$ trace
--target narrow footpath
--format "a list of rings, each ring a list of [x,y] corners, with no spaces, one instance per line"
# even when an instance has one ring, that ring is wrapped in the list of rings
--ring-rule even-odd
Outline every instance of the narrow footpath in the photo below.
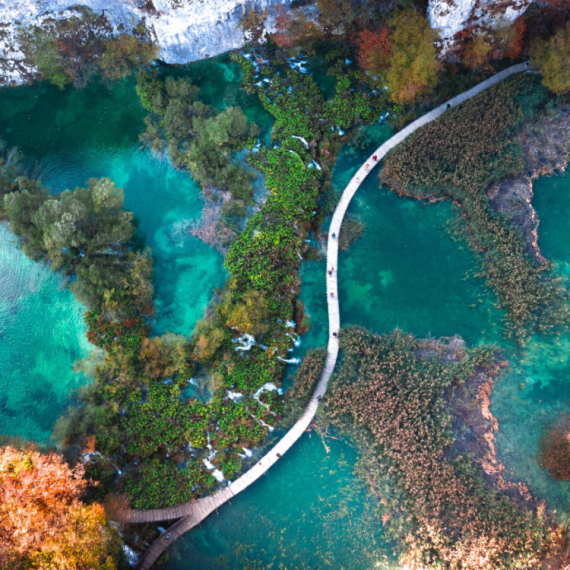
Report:
[[[327,270],[326,274],[329,330],[329,338],[325,366],[318,384],[302,416],[277,444],[255,465],[233,482],[210,496],[169,508],[142,510],[128,510],[121,518],[121,522],[138,523],[155,522],[174,519],[180,519],[159,537],[144,554],[139,563],[137,570],[149,570],[164,551],[179,537],[202,521],[220,506],[248,487],[269,470],[293,445],[310,425],[316,413],[320,400],[324,395],[335,366],[339,350],[338,333],[340,329],[340,322],[337,281],[338,277],[338,238],[346,211],[357,190],[378,163],[394,148],[416,130],[439,117],[448,109],[457,106],[495,84],[514,74],[530,70],[524,63],[507,68],[469,90],[455,97],[424,115],[403,129],[379,147],[359,169],[346,187],[333,215],[328,235],[327,254]],[[330,276],[327,271],[335,268]]]

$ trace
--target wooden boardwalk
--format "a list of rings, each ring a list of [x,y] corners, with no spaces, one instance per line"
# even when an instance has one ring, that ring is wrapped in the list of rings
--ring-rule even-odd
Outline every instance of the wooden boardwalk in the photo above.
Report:
[[[469,90],[451,99],[418,119],[403,129],[379,147],[355,174],[345,189],[333,215],[328,235],[326,276],[329,326],[329,336],[325,366],[318,384],[302,416],[277,444],[255,465],[233,482],[210,496],[169,508],[145,510],[129,510],[121,518],[122,522],[138,523],[155,522],[174,519],[180,519],[157,539],[144,554],[138,566],[138,570],[149,570],[164,551],[177,538],[197,525],[220,506],[248,487],[269,470],[301,436],[310,425],[316,413],[321,398],[325,393],[336,363],[339,350],[338,337],[332,335],[340,330],[340,320],[337,283],[338,253],[338,238],[346,211],[356,191],[378,163],[395,147],[416,130],[439,117],[449,108],[458,105],[511,75],[529,70],[524,63],[515,65],[500,72]],[[331,268],[335,268],[330,277],[328,272]]]

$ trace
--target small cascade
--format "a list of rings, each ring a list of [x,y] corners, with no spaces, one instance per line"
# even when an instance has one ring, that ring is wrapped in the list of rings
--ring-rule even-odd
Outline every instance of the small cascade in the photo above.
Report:
[[[257,402],[268,410],[272,415],[277,415],[271,411],[269,406],[263,402],[260,401],[260,396],[265,392],[277,391],[280,395],[283,392],[275,386],[277,385],[271,382],[265,384],[256,391],[253,397]]]
[[[233,344],[241,344],[240,346],[236,346],[234,350],[237,351],[249,351],[256,343],[255,338],[251,335],[245,332],[242,336],[236,339],[232,339]]]
[[[278,355],[277,359],[284,363],[289,364],[298,364],[302,361],[300,360],[302,359],[298,358],[285,359],[279,356]]]
[[[301,345],[301,341],[298,335],[295,333],[292,334],[287,332],[286,335],[287,336],[293,341],[294,346],[290,348],[289,349],[290,352],[294,351],[295,349]]]
[[[300,140],[303,144],[305,146],[306,150],[309,150],[309,145],[307,141],[304,137],[300,136],[292,135],[292,139],[293,138]]]
[[[210,455],[202,460],[207,469],[212,472],[212,474],[217,481],[221,483],[226,480],[222,471],[216,468],[210,461],[216,456],[217,452],[213,447],[210,442],[209,431],[207,434],[207,447],[210,452]]]
[[[264,427],[269,428],[267,429],[271,432],[274,431],[274,427],[271,426],[259,418],[253,415],[251,415],[251,417]]]
[[[243,454],[239,453],[238,454],[241,458],[246,459],[252,457],[253,454],[252,451],[247,448],[244,447],[242,448],[244,452]]]
[[[235,392],[230,390],[227,394],[226,393],[225,399],[230,399],[235,402],[237,402],[243,397],[242,393]]]
[[[124,544],[123,544],[122,548],[126,559],[129,565],[134,567],[138,564],[139,560],[139,558],[137,554],[128,545]]]

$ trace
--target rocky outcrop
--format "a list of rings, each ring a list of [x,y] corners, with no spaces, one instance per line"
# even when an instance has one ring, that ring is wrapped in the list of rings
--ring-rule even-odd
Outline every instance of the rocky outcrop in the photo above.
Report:
[[[427,14],[431,27],[438,31],[444,52],[448,51],[453,45],[453,39],[455,35],[469,27],[480,28],[500,28],[516,20],[527,8],[532,0],[430,0]]]
[[[566,104],[545,110],[540,116],[527,123],[521,130],[517,138],[522,147],[525,161],[525,172],[516,177],[505,179],[491,184],[486,190],[490,205],[496,211],[507,216],[514,225],[521,230],[525,243],[526,251],[540,269],[549,268],[549,263],[541,254],[538,244],[538,232],[539,220],[532,205],[533,189],[533,180],[541,176],[564,171],[570,157],[570,105]]]
[[[18,40],[18,31],[20,27],[43,26],[50,21],[83,17],[81,7],[86,7],[94,13],[103,16],[114,31],[129,31],[142,20],[151,37],[161,48],[159,58],[168,63],[185,63],[213,56],[242,46],[245,42],[244,34],[237,26],[244,9],[254,7],[274,14],[276,5],[288,5],[290,0],[51,0],[0,0],[0,84],[20,84],[33,77],[34,69],[26,65]],[[273,18],[269,17],[266,25],[271,26]]]
[[[535,262],[538,268],[548,268],[548,262],[541,254],[538,244],[538,218],[531,202],[533,193],[531,179],[525,175],[514,178],[505,179],[499,182],[491,184],[486,191],[491,207],[496,211],[505,215],[509,218],[512,224],[522,231],[526,252]]]

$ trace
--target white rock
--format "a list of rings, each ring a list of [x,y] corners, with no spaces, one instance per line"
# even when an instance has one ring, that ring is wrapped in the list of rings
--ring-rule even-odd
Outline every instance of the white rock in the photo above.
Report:
[[[532,0],[429,0],[427,15],[431,27],[438,31],[444,53],[453,46],[453,38],[455,34],[463,30],[471,23],[476,27],[487,27],[495,29],[508,25],[519,17],[529,5]]]

